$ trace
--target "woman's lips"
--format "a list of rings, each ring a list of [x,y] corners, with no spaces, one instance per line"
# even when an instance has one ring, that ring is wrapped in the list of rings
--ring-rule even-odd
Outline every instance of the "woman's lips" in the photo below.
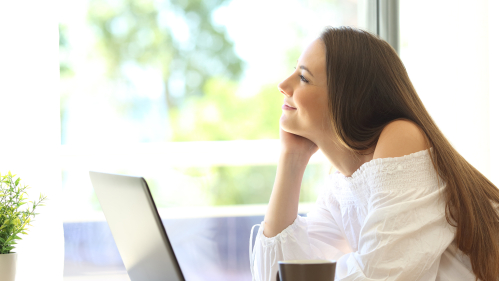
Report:
[[[296,108],[288,106],[289,105],[283,104],[282,109],[287,110],[296,110]]]

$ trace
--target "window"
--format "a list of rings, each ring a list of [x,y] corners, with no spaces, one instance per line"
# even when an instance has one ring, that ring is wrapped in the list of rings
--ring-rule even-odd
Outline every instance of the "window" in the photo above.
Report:
[[[131,1],[90,0],[65,6],[60,26],[62,160],[65,244],[65,280],[79,280],[80,276],[127,280],[126,273],[88,178],[88,171],[92,170],[144,176],[149,183],[182,268],[188,280],[243,280],[250,277],[248,254],[249,230],[253,224],[261,222],[271,193],[278,157],[278,123],[283,97],[277,90],[276,85],[291,72],[304,46],[318,35],[324,26],[357,25],[356,1],[178,1]],[[319,154],[314,156],[304,176],[300,212],[305,213],[317,197],[316,190],[329,169],[324,157]]]

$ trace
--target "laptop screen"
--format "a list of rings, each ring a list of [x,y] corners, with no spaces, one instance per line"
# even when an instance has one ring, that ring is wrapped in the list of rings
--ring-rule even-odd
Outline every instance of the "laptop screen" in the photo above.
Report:
[[[185,281],[185,280],[151,195],[150,191],[144,178],[96,172],[90,171],[91,181],[115,241],[118,249],[131,281]]]

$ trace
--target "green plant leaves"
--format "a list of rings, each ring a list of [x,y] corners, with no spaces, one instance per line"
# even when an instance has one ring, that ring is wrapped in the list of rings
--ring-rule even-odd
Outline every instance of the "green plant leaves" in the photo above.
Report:
[[[2,176],[0,173],[0,254],[8,254],[18,242],[15,241],[23,239],[17,235],[22,234],[27,235],[26,228],[29,224],[32,218],[39,214],[34,212],[37,206],[44,206],[41,203],[45,201],[47,197],[41,194],[38,201],[26,202],[27,193],[24,191],[30,187],[20,185],[21,178],[14,179],[15,176],[9,170],[9,174]],[[20,207],[31,202],[31,209],[28,204],[25,209],[19,210]]]

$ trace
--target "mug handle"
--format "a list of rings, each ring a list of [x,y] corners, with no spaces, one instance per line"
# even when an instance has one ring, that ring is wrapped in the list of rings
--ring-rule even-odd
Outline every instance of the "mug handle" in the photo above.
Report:
[[[279,270],[278,272],[277,270],[276,281],[280,281]]]

